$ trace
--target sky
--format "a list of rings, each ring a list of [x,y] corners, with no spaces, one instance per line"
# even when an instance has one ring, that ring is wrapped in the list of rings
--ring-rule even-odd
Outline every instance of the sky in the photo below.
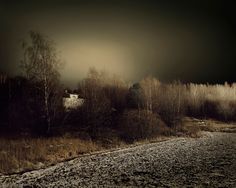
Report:
[[[76,86],[79,81],[85,77],[90,67],[109,72],[120,76],[127,81],[136,82],[148,75],[154,76],[165,82],[179,80],[183,82],[208,83],[236,82],[236,68],[236,24],[234,6],[230,1],[167,1],[141,1],[135,0],[85,1],[34,1],[0,1],[0,71],[12,75],[16,75],[20,73],[19,65],[23,52],[21,48],[21,42],[28,37],[29,30],[33,30],[41,33],[54,41],[60,56],[65,63],[64,68],[60,70],[62,82],[69,86]]]

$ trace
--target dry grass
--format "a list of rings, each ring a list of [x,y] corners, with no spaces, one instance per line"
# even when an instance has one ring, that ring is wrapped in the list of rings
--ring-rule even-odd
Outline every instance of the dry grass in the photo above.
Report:
[[[0,138],[0,174],[9,174],[27,171],[30,170],[42,168],[63,161],[77,157],[82,154],[97,153],[114,150],[127,147],[128,146],[130,147],[143,144],[154,142],[159,142],[167,140],[172,138],[175,136],[159,136],[151,138],[143,139],[128,144],[120,140],[115,140],[115,142],[104,143],[104,141],[99,141],[93,142],[89,140],[82,140],[78,138],[74,138],[63,136],[65,137],[43,138],[28,138],[26,139],[22,138],[14,139],[4,138]]]
[[[236,133],[236,124],[228,123],[221,122],[219,121],[213,120],[207,119],[209,120],[204,120],[205,124],[204,123],[201,127],[201,130],[205,131],[216,132],[227,132]]]
[[[180,127],[184,130],[194,133],[194,132],[198,133],[199,136],[201,131],[218,132],[236,132],[236,124],[229,123],[225,123],[220,121],[218,121],[211,119],[206,119],[202,120],[188,117],[184,117],[182,121],[182,126]]]
[[[6,174],[20,172],[40,168],[79,156],[79,155],[93,152],[127,147],[127,143],[123,142],[119,139],[113,139],[108,142],[104,142],[107,140],[96,140],[96,142],[89,140],[84,140],[74,137],[69,134],[64,134],[66,135],[62,137],[42,138],[22,138],[14,139],[4,138],[0,138],[0,173]],[[192,137],[196,138],[201,136],[201,131],[213,131],[236,132],[236,124],[228,124],[213,120],[201,120],[193,118],[186,117],[182,119],[181,124],[172,129],[162,130],[162,126],[157,126],[158,130],[158,135],[144,137],[133,142],[130,146],[143,144],[153,142],[158,142],[167,140],[173,138],[177,136]],[[168,134],[159,133],[161,131],[168,132]],[[133,130],[136,134],[135,130]]]
[[[70,134],[64,134],[66,135],[61,137],[41,138],[19,138],[15,139],[9,138],[0,138],[0,174],[8,174],[42,168],[56,163],[76,157],[83,154],[87,154],[93,152],[99,152],[109,150],[113,150],[117,148],[123,148],[128,146],[143,144],[153,142],[158,142],[173,138],[171,136],[157,135],[152,137],[138,140],[129,144],[125,142],[118,138],[110,138],[110,136],[102,135],[106,137],[102,139],[97,139],[96,142],[89,140],[83,140]]]
[[[200,126],[201,126],[202,122],[201,120],[193,119],[195,118],[184,117],[183,119],[182,117],[181,125],[177,126],[177,133],[182,134],[182,135],[196,138],[201,136],[201,132],[202,130]]]
[[[30,138],[26,139],[22,138],[18,139],[8,139],[0,138],[0,173],[10,173],[39,168],[48,165],[52,164],[71,158],[75,157],[82,154],[104,149],[102,146],[91,141],[87,141],[76,138],[58,137],[53,138]]]

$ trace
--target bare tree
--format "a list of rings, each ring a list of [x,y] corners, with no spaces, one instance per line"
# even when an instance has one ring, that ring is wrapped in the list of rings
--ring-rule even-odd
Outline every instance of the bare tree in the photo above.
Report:
[[[58,54],[55,47],[54,43],[46,37],[34,31],[30,31],[30,43],[23,42],[22,45],[24,51],[24,55],[21,64],[23,72],[28,80],[32,81],[42,97],[42,101],[38,101],[42,107],[43,115],[46,121],[47,127],[47,132],[49,132],[52,124],[52,119],[55,115],[55,106],[57,106],[59,100],[55,100],[58,93],[59,79],[60,75],[59,70],[62,65],[62,63],[58,57]]]
[[[159,107],[158,103],[161,102],[158,100],[159,96],[160,89],[161,83],[159,80],[151,76],[149,76],[145,78],[140,82],[142,89],[143,87],[145,102],[145,106],[147,111],[152,111]]]

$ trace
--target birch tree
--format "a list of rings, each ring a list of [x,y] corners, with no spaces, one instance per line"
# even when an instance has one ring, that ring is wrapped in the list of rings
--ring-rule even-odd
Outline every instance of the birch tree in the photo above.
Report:
[[[38,92],[40,96],[40,101],[38,98],[37,104],[41,105],[43,117],[46,123],[47,127],[47,132],[49,132],[52,125],[53,117],[55,117],[55,113],[56,107],[60,101],[60,99],[56,100],[56,98],[59,92],[58,90],[60,85],[59,80],[60,76],[59,71],[62,65],[62,63],[58,57],[58,54],[54,43],[46,37],[34,31],[30,31],[30,42],[22,42],[22,47],[24,52],[22,62],[21,60],[21,65],[23,72],[27,79],[34,83],[35,88]]]

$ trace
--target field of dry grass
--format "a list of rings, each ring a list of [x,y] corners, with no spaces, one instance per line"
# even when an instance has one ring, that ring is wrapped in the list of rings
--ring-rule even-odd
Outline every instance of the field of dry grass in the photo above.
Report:
[[[119,148],[129,147],[154,142],[159,142],[177,137],[174,135],[159,135],[155,137],[143,139],[136,140],[132,142],[125,142],[120,139],[114,139],[109,142],[102,140],[98,140],[94,141],[81,139],[77,137],[72,137],[69,133],[68,136],[44,138],[46,137],[38,138],[0,138],[0,174],[9,174],[22,172],[46,167],[57,163],[63,161],[77,157],[86,154],[101,152],[108,150],[115,150]]]
[[[187,117],[184,117],[182,120],[182,127],[181,125],[182,130],[191,131],[189,132],[195,133],[193,132],[200,133],[201,131],[218,132],[223,132],[236,133],[236,124],[234,123],[226,123],[224,122],[211,119],[199,119]]]
[[[100,152],[108,150],[112,150],[129,146],[135,146],[148,143],[155,142],[159,142],[170,139],[174,138],[174,136],[160,136],[155,138],[149,139],[140,140],[132,143],[133,144],[128,144],[121,141],[116,141],[116,143],[105,145],[101,142],[95,142],[83,140],[76,138],[57,137],[53,138],[26,138],[28,139],[20,138],[16,139],[2,138],[0,140],[0,149],[1,147],[0,156],[0,174],[9,174],[22,172],[41,168],[55,164],[59,162],[74,158],[84,154],[94,153]]]
[[[21,172],[45,167],[63,161],[77,157],[84,154],[88,154],[94,152],[101,152],[107,150],[113,150],[119,148],[129,147],[147,143],[158,142],[174,138],[177,136],[189,136],[194,137],[198,134],[195,129],[188,129],[188,131],[180,128],[181,135],[177,135],[173,132],[168,135],[161,135],[144,139],[135,140],[134,142],[125,142],[120,139],[107,142],[96,140],[98,141],[85,140],[74,137],[69,136],[44,138],[20,138],[14,139],[4,138],[0,138],[0,174],[9,174]]]
[[[4,138],[0,138],[0,173],[4,174],[8,174],[37,169],[54,164],[59,162],[77,157],[83,154],[88,154],[92,152],[98,152],[106,150],[112,150],[118,148],[149,143],[154,142],[158,142],[170,139],[181,136],[186,137],[201,137],[201,131],[224,132],[236,132],[236,124],[229,124],[218,121],[212,120],[202,120],[194,118],[186,117],[182,119],[181,125],[176,127],[169,135],[159,135],[155,137],[152,137],[135,141],[131,144],[126,143],[121,140],[115,140],[114,142],[104,143],[104,141],[95,141],[81,139],[77,137],[73,137],[69,134],[61,137],[39,138],[20,138],[14,139]]]
[[[87,153],[103,149],[103,145],[89,141],[82,140],[78,138],[56,137],[54,138],[26,138],[28,139],[22,138],[15,139],[1,138],[0,141],[0,146],[1,150],[0,153],[0,173],[9,173],[18,172],[26,170],[35,169],[43,167],[43,166],[53,164],[62,161],[66,159],[72,158],[81,154]]]

